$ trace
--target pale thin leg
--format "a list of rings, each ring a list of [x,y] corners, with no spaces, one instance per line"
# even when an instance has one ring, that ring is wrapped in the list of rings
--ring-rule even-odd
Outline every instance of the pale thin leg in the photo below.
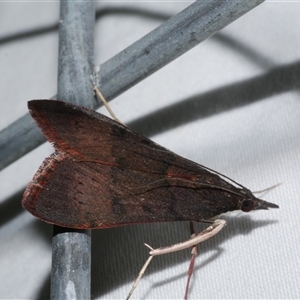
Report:
[[[184,298],[184,300],[186,300],[188,299],[188,295],[190,283],[191,277],[193,273],[195,262],[195,261],[197,254],[197,247],[195,244],[192,248],[191,255],[192,255],[188,271],[188,275],[186,287]],[[195,235],[195,232],[193,223],[194,222],[190,221],[190,227],[191,237],[192,239]]]
[[[110,107],[108,103],[96,85],[94,85],[94,89],[98,97],[102,102],[114,120],[121,124],[125,126],[126,125],[122,123],[116,116]]]
[[[134,290],[138,284],[138,283],[145,272],[146,269],[150,263],[153,258],[154,257],[150,255],[148,259],[147,260],[139,273],[139,274],[130,291],[127,297],[126,296],[126,300],[128,300],[131,296]]]
[[[175,252],[192,247],[210,238],[218,233],[222,228],[226,226],[226,221],[221,219],[217,219],[211,223],[211,225],[200,233],[196,235],[192,238],[186,241],[180,243],[165,247],[154,249],[150,251],[150,255],[154,256],[159,255]]]
[[[149,257],[139,273],[139,274],[128,295],[126,300],[128,300],[131,296],[138,283],[145,272],[147,267],[152,260],[153,256],[165,254],[178,251],[192,247],[194,248],[196,245],[210,238],[218,233],[226,224],[226,220],[217,219],[206,229],[200,233],[196,235],[192,236],[192,238],[184,242],[165,247],[154,249],[150,246],[146,244],[145,245],[151,249]],[[192,259],[190,264],[191,274],[192,274],[196,253],[192,253]],[[189,285],[189,279],[188,282]]]

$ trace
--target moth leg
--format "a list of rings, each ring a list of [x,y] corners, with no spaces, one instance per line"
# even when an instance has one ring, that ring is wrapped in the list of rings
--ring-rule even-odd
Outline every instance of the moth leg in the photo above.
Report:
[[[190,239],[186,241],[180,243],[165,247],[154,249],[149,252],[150,255],[155,256],[169,253],[178,251],[192,247],[212,237],[218,233],[221,229],[226,226],[226,221],[221,219],[217,219],[212,222],[210,226],[201,232]]]
[[[222,228],[226,226],[226,221],[221,219],[217,219],[212,222],[209,227],[204,230],[198,234],[194,234],[189,240],[176,244],[170,246],[153,249],[150,245],[144,244],[151,250],[149,253],[150,255],[146,262],[142,268],[127,297],[126,300],[128,300],[131,296],[138,283],[145,272],[147,267],[151,261],[154,256],[161,255],[169,253],[178,251],[192,247],[196,249],[195,246],[200,243],[212,237],[218,233]],[[193,270],[194,263],[197,252],[193,253],[192,249],[192,259],[190,265],[192,265],[191,270]]]
[[[108,103],[101,92],[100,92],[99,88],[95,85],[94,86],[94,90],[96,93],[96,94],[108,111],[114,120],[121,124],[125,126],[125,124],[120,121],[114,113],[110,107]]]
[[[138,283],[143,275],[145,273],[146,269],[150,263],[153,258],[154,257],[150,255],[140,271],[137,278],[134,283],[131,289],[126,298],[126,300],[128,300],[131,296],[133,292],[138,284]],[[151,249],[153,249],[152,247],[146,244],[145,245]]]
[[[194,245],[192,248],[191,254],[191,258],[189,266],[187,275],[188,275],[186,287],[184,298],[186,300],[188,299],[188,294],[190,283],[191,277],[193,273],[195,261],[197,254],[197,245]],[[194,222],[190,221],[190,226],[191,238],[193,238],[195,236],[195,232],[193,223]]]

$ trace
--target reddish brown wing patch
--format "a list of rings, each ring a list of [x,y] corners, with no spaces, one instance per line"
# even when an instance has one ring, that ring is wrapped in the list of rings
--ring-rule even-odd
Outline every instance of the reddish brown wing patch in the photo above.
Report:
[[[143,136],[118,123],[90,110],[59,101],[47,100],[35,100],[28,103],[31,114],[47,138],[54,146],[59,153],[51,155],[44,162],[25,191],[22,203],[32,214],[50,223],[71,228],[100,228],[124,225],[133,223],[158,222],[189,220],[199,221],[213,217],[221,213],[237,209],[241,197],[218,188],[207,186],[212,185],[238,191],[235,187],[195,163],[183,158],[160,146]]]
[[[100,114],[85,108],[72,105],[64,102],[52,100],[34,100],[28,102],[30,112],[45,136],[54,146],[57,151],[70,154],[73,158],[79,161],[90,161],[113,166],[162,174],[166,176],[181,176],[192,180],[199,176],[207,174],[208,172],[194,163],[182,158],[147,138],[116,122]]]
[[[225,207],[218,204],[222,198],[227,197],[226,192],[215,190],[193,188],[193,183],[186,183],[184,187],[165,183],[157,188],[153,188],[151,183],[165,179],[162,175],[131,170],[90,162],[81,162],[73,161],[72,158],[54,154],[47,158],[24,193],[23,206],[34,215],[49,223],[71,228],[105,228],[136,223],[155,222],[184,221],[193,220],[198,221],[212,217],[218,214],[235,208],[234,198],[227,202]],[[146,186],[141,193],[136,187]],[[147,189],[148,184],[152,187]]]

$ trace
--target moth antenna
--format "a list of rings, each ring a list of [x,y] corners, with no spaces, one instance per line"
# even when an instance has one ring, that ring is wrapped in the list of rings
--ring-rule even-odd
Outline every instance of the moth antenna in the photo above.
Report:
[[[188,187],[196,189],[200,187],[204,187],[208,188],[217,189],[229,192],[230,193],[235,194],[239,196],[245,196],[241,194],[233,191],[224,187],[219,186],[211,184],[207,184],[194,181],[186,179],[180,178],[170,177],[168,178],[163,178],[135,188],[131,189],[132,190],[142,190],[138,193],[143,193],[143,188],[147,191],[169,185],[170,181],[175,181],[173,186],[180,186],[180,182],[190,183],[194,185],[195,186]],[[162,185],[155,185],[158,183],[166,183],[165,185],[161,184]],[[188,188],[187,187],[183,183],[182,187]],[[136,194],[139,192],[135,193]]]
[[[280,185],[284,183],[283,182],[279,182],[281,183],[278,183],[272,186],[262,190],[252,192],[255,194],[256,193],[261,193],[266,192],[270,190],[275,188]]]
[[[114,113],[112,109],[110,107],[108,103],[96,85],[94,85],[94,90],[96,93],[96,94],[108,111],[114,120],[123,125],[126,126],[125,124],[120,121]]]
[[[214,170],[202,165],[199,165],[203,168],[213,173],[221,176],[229,180],[233,183],[237,185],[238,186],[242,187],[243,189],[247,189],[246,187],[240,184],[229,177],[225,175]]]

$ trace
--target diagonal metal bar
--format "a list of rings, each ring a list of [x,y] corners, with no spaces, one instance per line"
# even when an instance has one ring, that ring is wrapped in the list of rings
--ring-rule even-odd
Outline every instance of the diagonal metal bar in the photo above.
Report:
[[[196,1],[182,12],[171,18],[147,35],[100,66],[98,74],[98,84],[106,99],[111,100],[131,87],[155,72],[207,38],[223,28],[263,2],[264,0],[251,1],[235,0],[232,1],[222,0],[216,1]],[[27,114],[3,130],[0,134],[0,170],[24,155],[38,146],[45,140],[37,129],[35,124],[31,121],[31,117]],[[96,101],[93,108],[97,108],[101,105]]]
[[[225,1],[197,1],[175,16],[171,18],[142,38],[124,50],[108,61],[101,65],[98,74],[98,83],[104,96],[107,100],[111,100],[166,65],[226,26],[259,4],[264,1]]]

